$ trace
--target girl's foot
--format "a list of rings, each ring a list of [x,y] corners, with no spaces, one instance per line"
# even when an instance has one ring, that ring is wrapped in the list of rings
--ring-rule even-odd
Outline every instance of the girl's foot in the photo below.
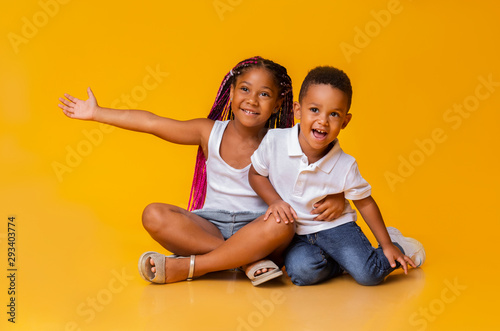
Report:
[[[191,258],[185,257],[171,257],[165,256],[165,283],[170,283],[188,280],[192,279],[194,272],[194,256],[191,256]],[[156,268],[154,260],[150,259],[151,268],[151,272],[156,275]]]
[[[262,261],[263,260],[248,264],[242,267],[241,268],[243,272],[247,273],[253,266]],[[254,276],[258,276],[259,275],[267,272],[274,269],[270,268],[262,268],[255,271]]]
[[[279,267],[271,260],[262,260],[248,265],[244,267],[245,272],[247,276],[251,281],[254,286],[256,286],[275,278],[280,277],[283,273]]]
[[[166,283],[176,282],[185,280],[188,278],[189,268],[190,264],[188,258],[179,258],[175,256],[167,256],[165,262],[165,273]],[[266,267],[258,269],[254,272],[254,277],[270,272],[274,270],[280,269],[276,266],[277,267]],[[245,273],[249,272],[256,265],[266,260],[262,260],[247,265],[242,268]],[[150,259],[151,269],[152,273],[156,274],[156,269],[155,264],[153,259]]]

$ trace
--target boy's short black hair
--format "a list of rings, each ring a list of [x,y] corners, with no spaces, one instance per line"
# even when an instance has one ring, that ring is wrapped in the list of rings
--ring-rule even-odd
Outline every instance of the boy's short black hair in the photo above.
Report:
[[[352,97],[352,88],[351,83],[349,78],[345,72],[341,70],[331,66],[319,66],[309,71],[302,84],[299,95],[299,103],[300,103],[311,85],[317,85],[322,84],[329,85],[340,90],[346,94],[348,103],[348,110],[350,109]]]

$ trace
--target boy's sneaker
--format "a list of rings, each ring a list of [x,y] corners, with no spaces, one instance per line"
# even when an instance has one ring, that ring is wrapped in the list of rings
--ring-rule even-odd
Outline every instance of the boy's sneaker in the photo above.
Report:
[[[408,237],[404,237],[399,230],[393,227],[387,227],[387,230],[392,241],[398,243],[403,249],[405,254],[413,260],[417,267],[419,267],[424,263],[426,256],[425,251],[423,246],[420,242],[415,239]]]

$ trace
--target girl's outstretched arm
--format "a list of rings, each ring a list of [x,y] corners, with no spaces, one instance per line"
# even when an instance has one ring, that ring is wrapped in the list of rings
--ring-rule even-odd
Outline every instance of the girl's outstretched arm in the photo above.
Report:
[[[90,87],[87,90],[88,100],[81,100],[68,94],[64,94],[66,98],[59,98],[60,102],[59,106],[63,111],[65,115],[71,118],[85,120],[91,120],[129,130],[153,134],[172,143],[192,145],[200,145],[205,146],[208,140],[209,135],[213,125],[213,121],[208,119],[197,119],[186,121],[179,121],[159,116],[147,111],[139,110],[125,110],[100,107],[97,103],[96,99]]]

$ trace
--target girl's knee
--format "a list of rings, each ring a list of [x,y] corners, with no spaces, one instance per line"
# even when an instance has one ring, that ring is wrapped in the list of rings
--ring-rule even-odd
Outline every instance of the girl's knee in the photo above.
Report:
[[[285,224],[283,221],[277,222],[273,215],[269,215],[271,216],[266,220],[268,232],[273,235],[279,236],[281,238],[286,241],[292,239],[295,233],[295,223],[291,223]]]
[[[153,232],[157,231],[164,226],[165,226],[165,222],[168,218],[168,214],[171,210],[168,205],[160,203],[152,203],[147,205],[143,212],[142,217],[142,222],[145,229],[149,232]]]

